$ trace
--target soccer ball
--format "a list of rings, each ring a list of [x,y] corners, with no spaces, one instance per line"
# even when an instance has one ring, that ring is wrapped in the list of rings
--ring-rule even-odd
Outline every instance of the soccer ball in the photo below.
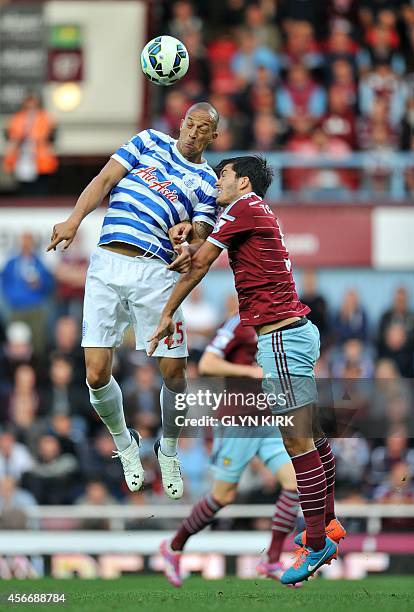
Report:
[[[144,75],[152,82],[159,85],[169,86],[183,77],[187,72],[189,65],[189,57],[188,52],[183,43],[174,37],[163,35],[155,38],[146,44],[141,53],[141,65]]]

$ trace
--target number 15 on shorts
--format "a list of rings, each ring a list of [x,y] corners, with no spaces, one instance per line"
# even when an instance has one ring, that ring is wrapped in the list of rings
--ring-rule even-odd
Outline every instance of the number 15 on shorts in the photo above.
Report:
[[[169,346],[170,351],[171,350],[178,347],[179,346],[183,343],[184,339],[183,321],[179,321],[175,323],[175,330],[173,335],[172,340],[171,346]],[[168,347],[168,338],[165,338],[164,342]]]

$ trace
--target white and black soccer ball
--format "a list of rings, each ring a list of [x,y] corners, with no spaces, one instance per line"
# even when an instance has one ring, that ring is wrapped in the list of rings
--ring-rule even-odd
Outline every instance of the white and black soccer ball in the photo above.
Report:
[[[159,85],[169,86],[181,79],[187,73],[189,65],[189,55],[187,49],[181,41],[171,36],[163,35],[155,38],[147,43],[141,53],[141,65],[144,75],[152,82]]]

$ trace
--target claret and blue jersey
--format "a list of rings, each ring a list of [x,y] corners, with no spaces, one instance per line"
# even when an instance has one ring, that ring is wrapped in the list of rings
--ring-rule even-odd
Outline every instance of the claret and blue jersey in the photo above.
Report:
[[[132,244],[149,251],[169,264],[173,260],[174,252],[168,237],[168,229],[182,221],[201,221],[214,226],[217,216],[215,183],[217,179],[213,169],[205,162],[197,164],[191,162],[181,155],[177,147],[177,141],[165,134],[151,129],[140,132],[113,154],[112,158],[124,166],[128,172],[111,191],[109,205],[102,227],[99,245],[117,241]]]

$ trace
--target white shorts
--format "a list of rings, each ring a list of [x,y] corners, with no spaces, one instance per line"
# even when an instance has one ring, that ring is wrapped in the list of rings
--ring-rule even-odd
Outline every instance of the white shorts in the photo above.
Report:
[[[166,264],[158,258],[131,257],[115,253],[98,247],[92,252],[86,278],[82,334],[82,347],[116,347],[121,344],[125,330],[130,325],[134,328],[137,350],[147,350],[150,338],[158,325],[163,309],[179,276],[176,272],[168,270]],[[175,332],[172,346],[169,350],[164,340],[160,342],[154,354],[155,357],[164,357],[179,358],[188,356],[186,332],[181,307],[174,314]]]

